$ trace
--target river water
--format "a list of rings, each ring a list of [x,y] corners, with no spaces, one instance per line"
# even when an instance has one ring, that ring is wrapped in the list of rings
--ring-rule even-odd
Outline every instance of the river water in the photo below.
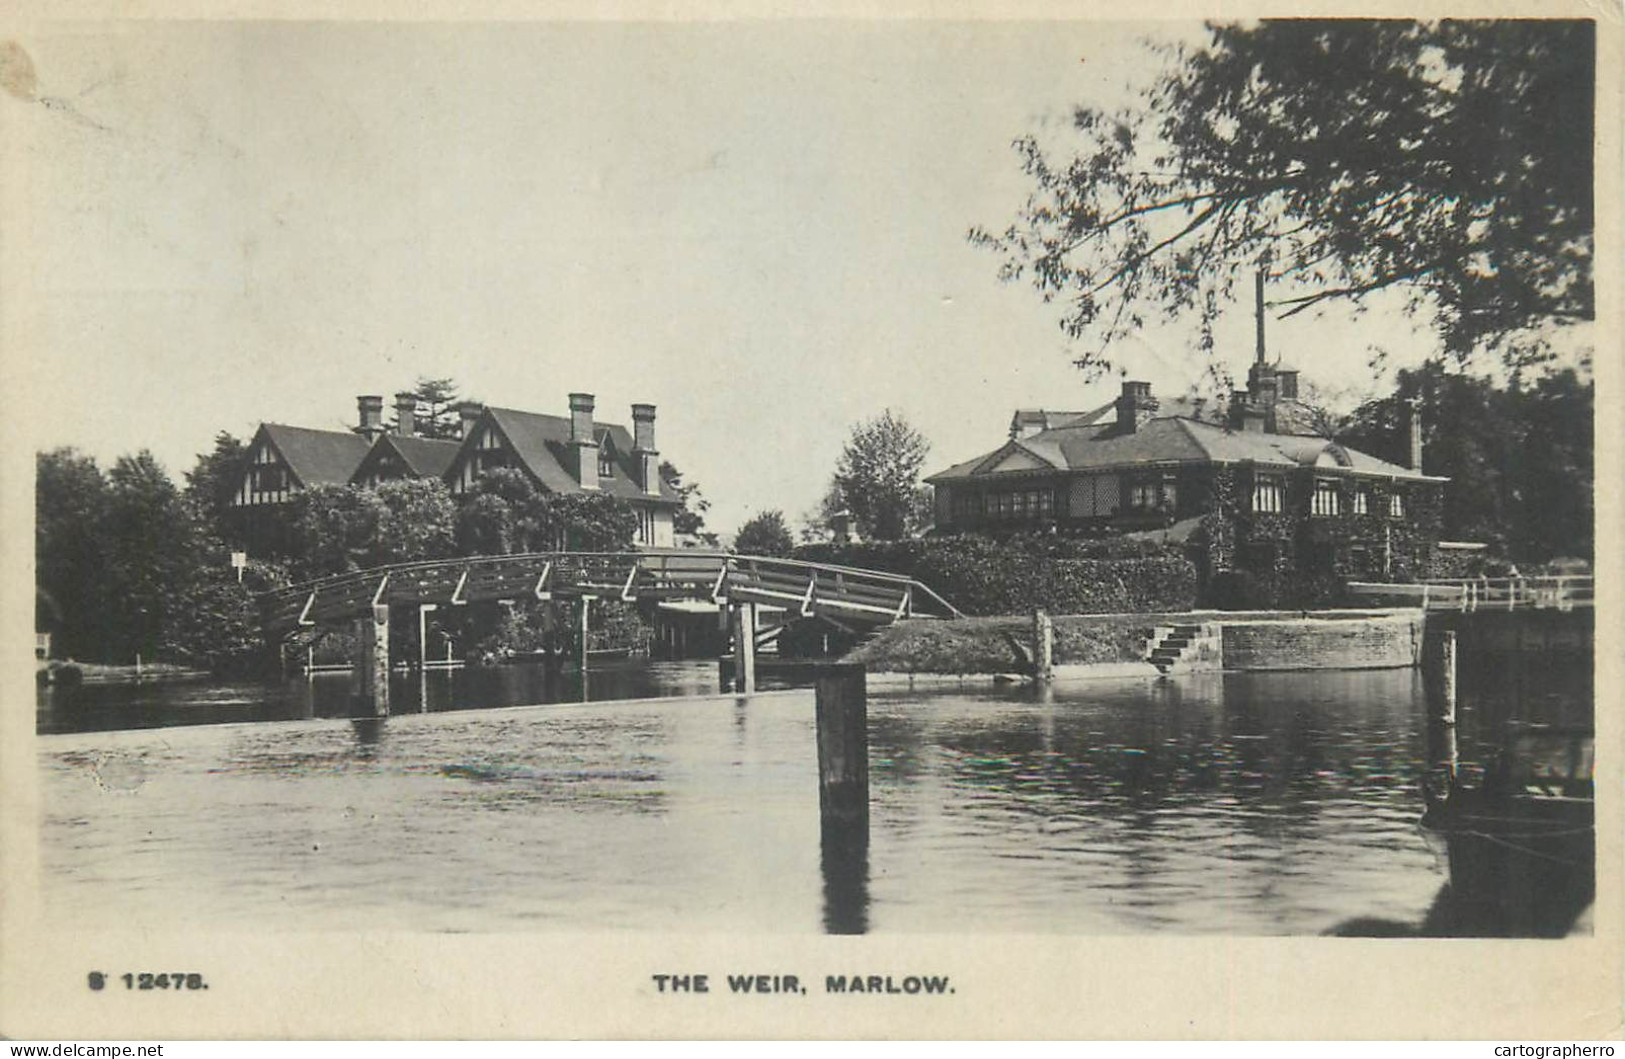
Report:
[[[812,692],[802,689],[717,698],[715,664],[626,665],[589,676],[588,687],[523,666],[400,679],[387,720],[343,718],[347,677],[320,677],[272,687],[205,683],[42,690],[38,706],[46,914],[81,927],[159,925],[469,931],[544,929],[807,932],[1013,932],[1292,935],[1325,933],[1357,919],[1420,924],[1447,881],[1447,861],[1418,828],[1428,747],[1423,687],[1414,670],[1227,675],[1069,684],[1044,694],[1029,688],[869,692],[872,830],[866,857],[844,858],[821,851]],[[1489,686],[1475,705],[1464,697],[1459,754],[1469,771],[1497,699]],[[1589,709],[1588,688],[1550,696],[1552,710]]]

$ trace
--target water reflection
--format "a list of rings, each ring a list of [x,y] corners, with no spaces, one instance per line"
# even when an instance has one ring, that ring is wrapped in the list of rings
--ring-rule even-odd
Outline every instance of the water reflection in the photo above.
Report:
[[[825,933],[852,935],[866,934],[869,929],[869,829],[866,823],[862,826],[843,825],[825,819],[821,824],[820,863],[823,888],[823,921]]]
[[[1533,702],[1513,703],[1504,682],[1465,673],[1456,727],[1429,730],[1420,683],[1411,671],[1230,675],[962,692],[869,692],[870,824],[866,836],[820,826],[811,696],[727,696],[681,702],[606,703],[609,695],[715,693],[714,664],[595,671],[586,683],[532,666],[410,676],[391,719],[346,717],[348,678],[321,678],[259,692],[223,686],[140,688],[41,705],[42,727],[91,727],[117,717],[184,719],[194,725],[160,733],[66,734],[40,740],[49,896],[56,915],[161,921],[179,907],[211,923],[282,917],[302,928],[756,930],[842,933],[965,932],[1445,935],[1563,933],[1589,898],[1590,865],[1543,902],[1486,903],[1450,872],[1452,852],[1419,829],[1425,786],[1488,774],[1506,719],[1514,714],[1589,719],[1588,684],[1526,675]],[[213,730],[198,722],[281,712],[314,720]],[[436,717],[449,709],[530,701],[557,702],[556,708]],[[140,799],[105,796],[114,764],[142,778]]]
[[[282,681],[218,683],[204,680],[38,687],[35,729],[41,734],[246,722],[371,716],[352,700],[350,674],[341,672],[292,677]],[[708,662],[635,663],[611,663],[587,673],[562,673],[538,663],[394,673],[391,683],[391,712],[396,716],[519,705],[573,703],[655,697],[717,694],[717,666]]]

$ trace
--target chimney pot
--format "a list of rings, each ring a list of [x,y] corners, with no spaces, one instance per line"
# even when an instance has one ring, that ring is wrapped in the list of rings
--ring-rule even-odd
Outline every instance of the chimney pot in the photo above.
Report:
[[[574,466],[570,468],[580,487],[585,490],[596,490],[598,486],[598,452],[593,415],[595,404],[594,394],[576,392],[569,394],[570,422],[570,441],[569,448]]]
[[[1423,447],[1420,411],[1421,401],[1417,396],[1404,401],[1403,418],[1407,444],[1408,468],[1420,472],[1422,468]]]
[[[359,395],[357,399],[358,415],[358,425],[354,431],[365,436],[370,442],[383,432],[382,416],[383,412],[383,399],[381,395]]]
[[[459,403],[457,407],[459,415],[459,436],[463,438],[469,437],[472,431],[474,423],[484,411],[483,406],[473,401],[465,401]]]
[[[408,392],[400,392],[395,395],[395,400],[397,423],[396,431],[400,437],[416,437],[416,418],[417,398],[416,394]]]
[[[1122,384],[1122,392],[1116,403],[1116,420],[1119,431],[1126,433],[1135,432],[1154,416],[1159,404],[1151,393],[1150,382],[1135,380],[1125,380]]]

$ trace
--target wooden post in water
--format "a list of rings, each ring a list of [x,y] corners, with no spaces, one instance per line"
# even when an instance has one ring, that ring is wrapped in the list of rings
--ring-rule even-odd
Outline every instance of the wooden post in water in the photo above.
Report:
[[[820,782],[820,807],[826,842],[834,831],[844,839],[867,842],[869,818],[867,717],[866,700],[866,670],[860,664],[838,664],[819,668],[815,688],[818,766]]]
[[[387,716],[389,712],[389,683],[390,669],[389,646],[389,605],[375,605],[370,608],[370,614],[357,619],[356,628],[359,656],[352,666],[352,688],[359,707],[375,716]]]
[[[750,603],[739,603],[732,608],[732,629],[734,665],[733,671],[735,691],[744,694],[752,694],[756,689],[755,642],[755,605]]]
[[[1454,724],[1456,719],[1457,634],[1452,629],[1441,634],[1437,655],[1435,683],[1437,690],[1432,708],[1435,720],[1445,724]]]
[[[584,595],[580,598],[580,616],[579,671],[584,676],[588,669],[589,617],[590,601],[595,597]]]
[[[1049,615],[1043,609],[1035,609],[1033,616],[1033,656],[1034,678],[1037,683],[1046,684],[1053,680],[1053,652],[1054,634],[1053,623]]]

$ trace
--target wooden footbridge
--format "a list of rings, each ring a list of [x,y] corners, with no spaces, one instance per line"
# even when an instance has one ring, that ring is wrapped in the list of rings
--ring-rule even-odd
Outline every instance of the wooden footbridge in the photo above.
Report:
[[[755,610],[764,603],[801,617],[821,617],[845,626],[875,627],[913,616],[960,617],[959,611],[924,584],[901,575],[830,564],[692,550],[624,552],[554,552],[475,557],[396,564],[319,579],[264,593],[258,598],[267,641],[278,643],[299,630],[356,621],[362,657],[356,666],[358,693],[371,699],[378,712],[387,712],[388,632],[391,608],[416,607],[420,624],[427,611],[482,602],[622,600],[626,602],[703,601],[729,612],[736,653],[735,680],[739,691],[754,691]],[[588,607],[581,606],[584,629]]]

